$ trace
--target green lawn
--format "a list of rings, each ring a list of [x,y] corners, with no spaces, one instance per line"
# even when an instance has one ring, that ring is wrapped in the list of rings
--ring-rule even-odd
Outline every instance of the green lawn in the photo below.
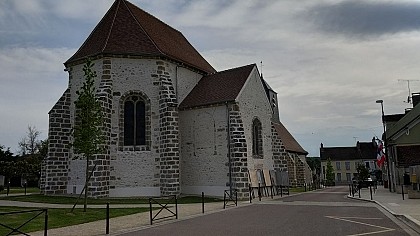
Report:
[[[83,209],[75,209],[73,213],[69,213],[71,209],[48,209],[48,227],[49,229],[85,223],[105,219],[106,217],[106,209],[95,209],[89,208],[87,212],[83,212]],[[33,212],[29,213],[25,213],[9,215],[1,215],[1,224],[4,224],[10,227],[17,227],[39,213],[40,212]],[[44,228],[44,223],[45,215],[43,213],[20,229],[24,232],[31,232],[45,229]],[[110,209],[110,218],[126,215],[134,214],[150,210],[147,208],[125,208],[123,209]],[[27,210],[30,208],[4,207],[0,207],[0,212],[10,212]],[[7,235],[10,231],[10,230],[0,225],[0,235]],[[104,233],[105,231],[105,224],[104,226]]]
[[[25,193],[25,188],[13,187],[14,188],[10,188],[9,193],[9,194],[24,193]],[[29,187],[26,189],[27,193],[40,193],[40,189],[35,187]],[[2,191],[0,191],[0,194],[6,194],[7,192],[7,188],[5,187],[6,188]]]
[[[20,196],[16,196],[2,197],[2,199],[7,200],[27,202],[49,203],[56,204],[74,204],[76,200],[76,197],[60,196],[47,196],[39,194],[31,194],[33,195]],[[88,204],[105,204],[108,202],[111,204],[149,204],[149,198],[104,198],[94,199],[88,198]],[[194,203],[199,203],[202,201],[201,197],[195,196],[185,196],[187,197],[182,197],[177,200],[179,204]],[[205,197],[205,202],[216,202],[223,201],[222,199]],[[78,205],[83,204],[83,197],[79,200]]]

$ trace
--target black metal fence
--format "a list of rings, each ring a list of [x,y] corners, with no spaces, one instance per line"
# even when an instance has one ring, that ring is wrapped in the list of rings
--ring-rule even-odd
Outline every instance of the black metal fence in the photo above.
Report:
[[[150,198],[149,199],[150,222],[151,226],[153,223],[153,221],[176,217],[174,218],[178,219],[178,207],[176,194],[171,196],[166,197]],[[153,212],[153,206],[154,204],[159,206],[158,209],[159,209],[154,215]],[[163,212],[169,213],[169,215],[163,216],[159,218],[157,217]],[[170,208],[172,207],[170,206],[175,207],[175,212]]]
[[[225,209],[227,205],[228,206],[233,206],[233,205],[237,206],[238,199],[237,196],[237,190],[232,191],[228,190],[225,190],[224,193],[224,204],[223,209]]]
[[[8,236],[9,235],[14,235],[18,233],[22,235],[30,236],[30,235],[22,231],[22,228],[30,222],[43,214],[44,214],[44,236],[47,236],[48,226],[48,209],[34,209],[32,210],[17,211],[0,213],[1,218],[8,215],[10,216],[13,215],[30,213],[34,213],[34,215],[26,221],[18,226],[19,227],[15,227],[8,225],[7,225],[1,221],[0,222],[0,226],[1,226],[11,231],[10,232],[4,235]]]

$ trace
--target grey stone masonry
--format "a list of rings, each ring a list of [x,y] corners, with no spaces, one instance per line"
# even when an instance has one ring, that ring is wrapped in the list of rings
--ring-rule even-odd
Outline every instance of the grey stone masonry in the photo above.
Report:
[[[160,172],[160,190],[162,196],[173,195],[179,195],[180,191],[180,171],[179,148],[179,123],[178,104],[175,92],[169,72],[166,71],[165,62],[161,61],[157,61],[157,74],[160,82],[159,97],[159,113],[160,145],[159,150],[160,158],[159,162]],[[156,77],[156,75],[152,75],[152,77]]]
[[[41,193],[48,195],[57,194],[65,194],[67,190],[68,176],[69,148],[70,141],[69,139],[71,130],[70,111],[70,100],[71,94],[68,88],[54,106],[49,113],[49,131],[48,136],[49,140],[48,149],[48,155],[42,166],[41,177],[41,186],[40,184]]]
[[[110,151],[111,123],[113,92],[113,85],[112,81],[111,72],[112,63],[110,58],[104,58],[102,65],[102,75],[100,79],[100,83],[97,92],[97,97],[101,104],[103,111],[103,123],[101,128],[103,133],[104,141],[103,148],[103,154],[96,154],[92,164],[95,165],[96,163],[96,169],[94,170],[88,186],[89,191],[89,195],[93,197],[109,197],[110,173]]]
[[[236,104],[231,104],[229,107],[229,133],[230,139],[229,141],[230,155],[232,187],[238,191],[238,198],[243,199],[249,197],[248,176],[248,166],[247,147],[243,124],[240,112],[239,106]],[[226,185],[229,186],[229,181]]]
[[[274,170],[283,172],[288,171],[288,165],[287,160],[288,158],[287,153],[283,144],[273,124],[272,124],[271,128],[272,132],[272,148],[273,154]]]

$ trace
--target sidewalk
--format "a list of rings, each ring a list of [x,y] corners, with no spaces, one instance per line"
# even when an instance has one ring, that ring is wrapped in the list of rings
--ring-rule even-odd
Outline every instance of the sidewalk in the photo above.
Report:
[[[150,214],[148,210],[147,212],[112,218],[110,218],[110,235],[116,235],[141,229],[151,227],[150,222]],[[48,230],[48,235],[51,236],[57,235],[61,236],[102,235],[106,235],[106,219],[98,221]],[[202,203],[196,203],[192,204],[178,204],[178,221],[200,216],[202,215]],[[73,205],[53,204],[9,201],[0,199],[0,206],[17,206],[24,207],[47,208],[71,208]],[[210,214],[216,212],[223,211],[223,202],[219,202],[205,203],[204,214]],[[114,204],[109,206],[112,208],[149,207],[149,204],[126,204],[122,205]],[[153,222],[153,226],[174,222],[175,217],[165,220],[158,220]],[[45,231],[38,231],[36,232],[31,232],[30,235],[37,236],[43,236]],[[169,216],[168,212],[164,210],[159,214],[158,218]],[[105,205],[89,205],[88,208],[105,208]],[[245,206],[250,204],[249,201],[238,202],[238,206]],[[82,208],[84,205],[78,205],[77,208]],[[226,210],[232,208],[232,206],[227,206]],[[154,216],[158,210],[152,212]],[[171,211],[175,211],[173,207]]]
[[[351,195],[347,196],[350,198],[357,199],[374,202],[407,224],[416,231],[420,234],[420,199],[409,199],[407,194],[404,195],[404,201],[402,197],[402,194],[392,193],[387,189],[382,186],[378,186],[378,189],[375,191],[372,190],[372,201],[371,199],[370,190],[367,188],[362,188],[360,194],[361,198],[359,198],[359,194],[355,192],[354,197]]]

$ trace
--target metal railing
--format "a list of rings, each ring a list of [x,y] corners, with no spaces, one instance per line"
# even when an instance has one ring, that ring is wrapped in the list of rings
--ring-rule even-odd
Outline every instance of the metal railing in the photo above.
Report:
[[[150,223],[152,226],[153,222],[153,221],[165,219],[174,217],[178,220],[178,208],[177,199],[176,195],[171,195],[173,196],[154,198],[149,198]],[[153,216],[153,204],[155,204],[159,205],[159,209],[157,213]],[[165,212],[169,213],[169,216],[165,216],[158,218],[157,218],[165,209]],[[168,205],[172,203],[175,207],[175,212],[172,211]]]
[[[5,224],[0,221],[0,226],[1,226],[7,229],[12,230],[5,236],[12,235],[18,233],[23,235],[30,236],[30,235],[20,230],[23,227],[36,218],[44,213],[44,236],[47,236],[48,226],[48,209],[34,209],[32,210],[16,211],[10,212],[6,212],[0,213],[0,216],[11,215],[21,214],[30,213],[32,212],[36,214],[26,221],[17,227],[16,228]]]
[[[237,206],[237,190],[235,190],[232,192],[229,191],[231,190],[225,190],[224,193],[224,204],[223,209],[225,209],[227,205],[228,206],[233,206],[233,205]],[[231,204],[228,203],[232,202],[231,203]]]

